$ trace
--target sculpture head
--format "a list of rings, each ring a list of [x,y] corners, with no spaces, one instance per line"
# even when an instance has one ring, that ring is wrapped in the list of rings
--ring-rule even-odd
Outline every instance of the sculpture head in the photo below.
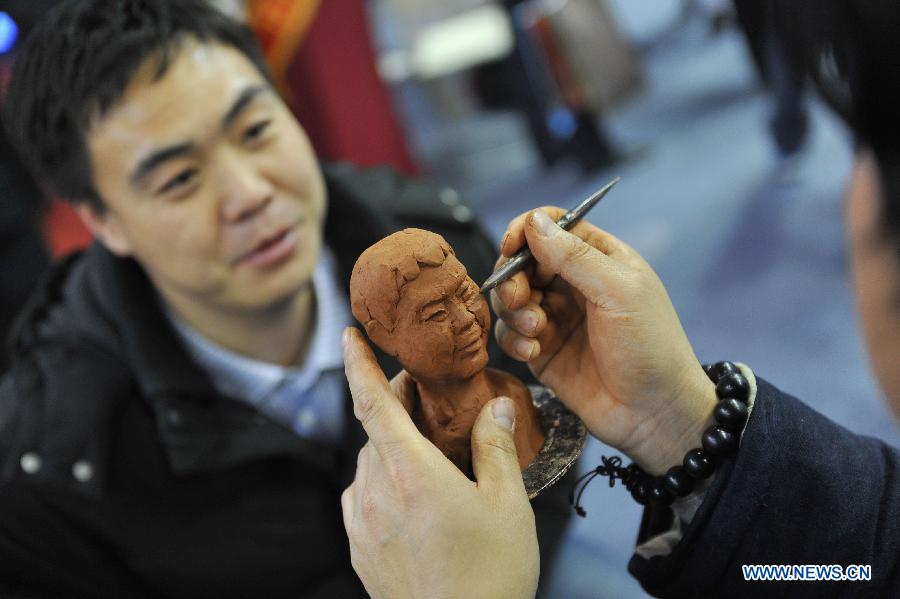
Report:
[[[350,284],[351,307],[354,316],[364,327],[371,340],[387,353],[397,358],[405,369],[416,379],[440,382],[470,378],[485,368],[488,360],[487,345],[491,317],[486,302],[449,245],[440,235],[420,229],[407,229],[386,237],[363,252],[354,266]]]

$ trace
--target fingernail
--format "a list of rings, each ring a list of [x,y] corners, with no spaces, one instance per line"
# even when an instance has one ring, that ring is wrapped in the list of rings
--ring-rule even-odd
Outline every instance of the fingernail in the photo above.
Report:
[[[532,220],[535,227],[541,235],[548,236],[554,235],[559,229],[558,225],[554,222],[541,210],[535,210],[532,214]]]
[[[492,415],[496,423],[509,430],[512,430],[515,418],[515,408],[511,399],[507,398],[498,398],[491,406]]]
[[[508,230],[503,237],[501,241],[500,246],[501,252],[504,247],[505,247],[506,243],[509,238],[511,234]]]
[[[537,313],[532,310],[528,310],[522,315],[521,320],[522,326],[525,332],[531,333],[535,330],[538,323],[538,317]]]
[[[523,359],[530,360],[534,351],[534,344],[532,341],[521,339],[516,342],[516,351]]]
[[[347,327],[343,331],[341,339],[342,349],[346,351],[349,343],[350,329],[351,328]]]

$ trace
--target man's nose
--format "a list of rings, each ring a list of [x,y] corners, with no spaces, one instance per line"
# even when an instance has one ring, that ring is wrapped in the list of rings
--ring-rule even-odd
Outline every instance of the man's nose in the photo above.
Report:
[[[274,190],[272,184],[252,162],[235,157],[222,165],[221,174],[222,186],[222,214],[226,221],[234,223],[247,220],[259,213],[270,203]]]

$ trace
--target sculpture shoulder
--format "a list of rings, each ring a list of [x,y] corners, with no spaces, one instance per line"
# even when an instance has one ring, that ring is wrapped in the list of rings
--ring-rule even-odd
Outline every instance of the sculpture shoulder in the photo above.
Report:
[[[488,368],[486,371],[491,386],[495,391],[498,396],[504,396],[509,397],[517,402],[524,401],[531,403],[531,394],[528,388],[522,381],[512,374],[493,368]]]

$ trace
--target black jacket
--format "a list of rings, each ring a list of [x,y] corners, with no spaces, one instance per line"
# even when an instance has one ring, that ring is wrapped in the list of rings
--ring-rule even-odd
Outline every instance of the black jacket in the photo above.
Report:
[[[668,597],[811,597],[900,597],[900,451],[876,439],[855,435],[793,398],[760,379],[754,408],[736,456],[721,463],[706,498],[671,555],[646,559],[634,556],[628,567],[650,594]],[[871,581],[811,582],[807,581],[745,582],[741,565],[795,565],[871,565]],[[640,541],[672,524],[670,509],[647,509],[640,536]]]
[[[187,355],[161,311],[150,282],[136,262],[117,258],[98,245],[58,266],[27,308],[12,344],[13,367],[0,383],[0,597],[171,597],[198,598],[354,597],[363,592],[352,570],[340,512],[339,494],[352,479],[356,456],[366,437],[351,414],[348,443],[337,452],[303,439],[240,401],[218,396],[204,372]],[[326,171],[330,199],[325,238],[336,255],[345,283],[358,254],[381,237],[402,227],[416,225],[444,234],[476,281],[488,276],[497,252],[452,195],[421,182],[411,181],[387,169],[360,171],[344,165]],[[553,547],[567,517],[558,495],[544,498],[551,505],[541,533]],[[390,376],[398,367],[381,355],[383,365]]]
[[[49,265],[49,256],[39,229],[39,209],[43,204],[41,192],[9,144],[4,127],[0,127],[0,338],[5,338],[16,314],[20,309],[46,269]],[[7,367],[4,353],[0,353],[0,373]]]

